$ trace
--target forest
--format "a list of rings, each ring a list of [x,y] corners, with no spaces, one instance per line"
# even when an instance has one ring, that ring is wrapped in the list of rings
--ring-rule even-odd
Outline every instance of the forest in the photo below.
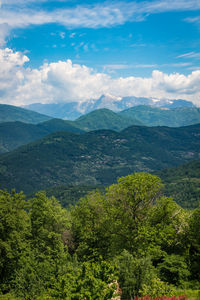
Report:
[[[12,300],[25,299],[64,299],[68,300],[97,299],[117,299],[128,300],[149,295],[154,298],[162,295],[167,297],[185,295],[190,298],[198,298],[200,287],[200,206],[193,209],[182,208],[170,197],[166,197],[163,192],[163,185],[159,176],[141,172],[119,178],[117,182],[103,190],[93,190],[73,205],[63,208],[55,197],[47,197],[46,192],[40,192],[29,198],[21,192],[0,190],[0,299]]]

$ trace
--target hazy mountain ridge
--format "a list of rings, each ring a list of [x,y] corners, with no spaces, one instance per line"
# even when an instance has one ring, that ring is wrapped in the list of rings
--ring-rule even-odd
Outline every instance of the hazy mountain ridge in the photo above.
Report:
[[[92,99],[83,101],[80,103],[76,102],[44,104],[39,103],[35,103],[25,106],[24,107],[35,111],[41,113],[49,115],[56,118],[60,118],[74,120],[82,115],[90,112],[97,109],[105,108],[115,111],[113,112],[118,112],[129,108],[135,106],[142,105],[146,105],[156,107],[176,108],[179,107],[194,107],[192,102],[180,99],[176,100],[163,99],[159,99],[139,97],[117,97],[107,94],[109,95],[103,95],[98,99]]]
[[[150,172],[161,169],[174,166],[195,159],[199,159],[200,151],[200,142],[199,138],[200,130],[200,125],[179,128],[157,127],[150,128],[139,126],[133,126],[126,129],[121,132],[116,132],[108,130],[102,130],[90,132],[83,134],[76,134],[64,132],[56,133],[50,135],[38,141],[19,148],[7,154],[1,155],[0,160],[0,183],[3,188],[14,188],[30,193],[40,189],[44,189],[58,185],[82,184],[87,185],[107,185],[114,182],[117,177],[129,174],[136,171],[145,171]]]
[[[71,125],[70,121],[63,120],[59,119],[53,119],[37,124],[30,124],[17,121],[15,122],[10,122],[0,123],[0,153],[8,152],[16,148],[29,143],[37,140],[49,134],[54,132],[65,131],[77,133],[83,133],[84,131],[78,128]]]
[[[33,141],[41,138],[48,134],[48,131],[45,130],[33,124],[24,123],[17,121],[15,122],[10,122],[0,123],[0,153],[4,153],[12,150],[22,145],[27,144]]]
[[[1,104],[0,105],[0,123],[7,122],[11,122],[18,121],[26,123],[30,123],[35,124],[46,121],[52,119],[52,117],[33,111],[23,108],[11,105]]]
[[[133,117],[132,118],[121,116],[118,114],[108,109],[102,108],[104,109],[98,109],[91,112],[78,118],[78,119],[73,122],[77,127],[81,128],[86,131],[89,131],[103,129],[108,129],[116,131],[120,131],[132,125],[144,125],[142,122]]]
[[[136,106],[120,112],[118,114],[122,117],[123,117],[135,120],[136,119],[141,122],[146,126],[163,126],[176,127],[187,126],[200,123],[200,109],[195,107],[183,107],[168,109],[170,108],[160,108],[149,106],[139,105],[141,106]]]
[[[53,119],[37,124],[32,124],[17,122],[0,123],[0,154],[14,149],[20,146],[37,140],[51,133],[61,131],[65,131],[75,133],[82,133],[86,131],[90,131],[102,129],[105,129],[117,131],[121,131],[130,126],[136,125],[143,126],[165,126],[174,127],[187,126],[193,124],[200,123],[200,109],[195,107],[170,109],[164,108],[159,108],[141,105],[142,106],[136,106],[118,113],[112,111],[108,109],[98,109],[80,117],[74,121],[58,119]],[[24,111],[22,121],[25,117],[26,112],[29,118],[29,110]],[[7,118],[10,119],[9,115],[9,111],[7,111]],[[15,110],[14,106],[11,110]]]

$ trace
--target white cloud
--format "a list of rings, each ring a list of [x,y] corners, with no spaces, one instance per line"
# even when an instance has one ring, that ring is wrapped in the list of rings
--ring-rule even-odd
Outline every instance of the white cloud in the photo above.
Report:
[[[74,101],[81,102],[85,100],[97,98],[104,94],[110,94],[116,97],[131,96],[146,97],[167,98],[171,99],[178,98],[189,100],[200,106],[200,69],[194,71],[187,76],[178,73],[168,74],[155,70],[152,72],[152,76],[147,78],[137,77],[132,76],[124,78],[117,78],[113,79],[110,75],[103,73],[99,73],[85,65],[73,64],[71,60],[64,61],[60,61],[53,63],[44,63],[39,69],[31,69],[24,64],[29,60],[27,56],[19,52],[15,52],[7,48],[3,50],[0,49],[0,102],[9,104],[18,105],[28,104],[36,102],[47,103],[52,103],[64,101],[67,102]]]
[[[178,56],[176,57],[179,58],[200,58],[200,52],[196,53],[198,52],[188,52],[190,53],[185,53]]]
[[[60,32],[59,35],[61,39],[64,39],[65,37],[65,32]]]
[[[191,23],[195,23],[200,24],[200,16],[196,16],[198,17],[188,18],[186,18],[185,21]]]
[[[102,2],[91,5],[83,5],[85,4],[67,8],[67,1],[66,3],[66,7],[62,9],[46,10],[38,5],[47,0],[25,0],[4,0],[1,8],[0,25],[5,24],[13,29],[18,28],[24,28],[33,25],[39,25],[51,23],[63,24],[67,29],[80,28],[92,28],[109,27],[123,24],[128,21],[135,22],[144,20],[148,15],[153,14],[173,11],[196,10],[200,9],[200,0],[168,0],[146,1],[138,2],[140,1],[110,1]],[[36,3],[37,7],[28,5],[31,3]],[[8,33],[4,32],[4,38]]]
[[[19,52],[15,52],[15,53],[10,49],[6,48],[5,50],[0,49],[0,67],[1,65],[0,72],[0,99],[2,99],[5,101],[12,101],[11,99],[16,97],[16,90],[20,84],[22,84],[24,77],[25,70],[23,67],[24,63],[29,61],[28,57]]]

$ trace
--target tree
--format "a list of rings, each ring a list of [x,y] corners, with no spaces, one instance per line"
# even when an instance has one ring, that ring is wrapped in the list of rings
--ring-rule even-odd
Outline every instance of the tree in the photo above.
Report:
[[[87,197],[82,199],[75,207],[71,209],[72,219],[73,224],[72,229],[75,245],[76,253],[81,257],[89,256],[93,257],[101,255],[105,259],[115,256],[124,249],[136,252],[144,244],[149,238],[149,230],[147,230],[148,211],[160,196],[161,183],[160,179],[156,176],[144,173],[137,173],[120,178],[117,183],[109,187],[105,194],[97,193],[90,193]]]
[[[163,262],[159,264],[157,266],[160,273],[160,276],[162,280],[172,284],[179,285],[183,284],[186,280],[187,281],[190,274],[189,270],[184,257],[177,254],[172,254],[165,257],[164,256]]]
[[[101,300],[106,299],[110,299],[114,296],[116,288],[116,273],[115,266],[108,262],[104,261],[100,258],[94,262],[92,261],[87,261],[80,263],[74,258],[72,261],[68,262],[61,273],[55,278],[51,285],[49,292],[53,299],[64,299],[68,300],[85,299],[91,300],[96,299]]]
[[[44,192],[40,192],[32,199],[28,200],[28,209],[30,221],[30,227],[29,248],[26,249],[26,254],[19,260],[21,268],[16,272],[15,283],[15,291],[17,296],[32,300],[44,294],[48,289],[52,282],[52,278],[56,278],[63,267],[69,260],[69,256],[67,247],[64,242],[63,236],[70,226],[69,216],[66,210],[62,208],[55,198],[48,198]]]
[[[191,267],[191,275],[193,280],[198,280],[196,281],[200,282],[200,271],[199,273],[200,267],[200,207],[193,211],[190,217],[189,224],[189,240],[190,244],[189,255]]]
[[[28,242],[27,241],[30,236],[30,224],[28,215],[26,211],[26,205],[25,198],[23,193],[17,193],[13,190],[10,194],[9,192],[0,190],[0,287],[3,292],[9,291],[15,272],[19,269],[20,265],[19,263],[20,259],[24,254],[28,246]]]
[[[155,270],[153,266],[152,265],[150,258],[137,258],[132,256],[128,251],[124,250],[121,254],[115,258],[116,265],[118,266],[119,272],[119,281],[120,287],[122,290],[122,295],[121,299],[134,299],[136,295],[137,296],[139,295],[140,289],[141,291],[144,284],[145,284],[149,285],[151,282],[154,277],[155,279]]]

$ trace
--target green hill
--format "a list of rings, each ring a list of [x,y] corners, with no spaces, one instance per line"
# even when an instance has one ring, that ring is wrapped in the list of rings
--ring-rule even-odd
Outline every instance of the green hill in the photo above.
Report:
[[[164,184],[164,194],[169,197],[173,197],[173,198],[178,204],[184,208],[190,209],[197,208],[199,204],[200,200],[200,160],[195,161],[197,160],[175,167],[154,172],[154,174],[158,175],[162,180]],[[88,193],[94,190],[104,191],[106,187],[100,186],[58,186],[47,190],[47,196],[55,196],[59,201],[63,207],[67,207],[71,204],[74,205],[80,198],[85,196]]]
[[[0,184],[2,188],[23,190],[27,193],[31,193],[38,190],[60,185],[108,185],[114,183],[118,176],[123,176],[136,171],[141,171],[152,172],[157,170],[175,166],[191,160],[198,159],[200,150],[200,142],[199,138],[200,130],[200,125],[179,128],[157,127],[150,128],[139,126],[133,126],[124,130],[120,133],[108,130],[103,130],[95,131],[83,134],[75,134],[66,132],[54,133],[40,140],[17,149],[7,154],[0,155]]]
[[[161,177],[163,182],[165,185],[164,193],[168,196],[172,196],[175,201],[180,205],[185,208],[197,208],[200,201],[200,160],[196,160],[198,161],[193,161],[183,165],[173,168],[163,170],[155,173]]]
[[[123,111],[119,113],[118,114],[122,117],[128,118],[133,120],[137,119],[138,120],[142,123],[147,126],[163,126],[176,127],[187,126],[195,124],[200,123],[200,109],[195,107],[185,107],[170,109],[163,108],[159,108],[148,106],[141,105],[141,106],[132,107],[132,108]]]
[[[69,121],[67,121],[56,119],[52,119],[42,123],[37,124],[37,125],[19,122],[20,121],[12,122],[0,123],[0,153],[8,152],[18,147],[29,143],[37,140],[51,133],[59,131],[66,131],[79,133],[83,133],[82,130],[71,125]]]
[[[83,133],[84,131],[76,126],[75,122],[71,121],[64,120],[58,119],[51,119],[51,120],[38,124],[37,127],[44,129],[48,131],[48,133],[51,133],[59,131],[66,131],[74,133]]]
[[[108,109],[102,108],[104,109],[98,109],[78,118],[78,119],[73,122],[76,126],[86,131],[89,131],[103,129],[108,129],[118,131],[120,131],[129,126],[134,125],[144,125],[139,121],[135,118],[130,118],[121,116],[114,112]]]
[[[32,111],[18,107],[10,105],[0,104],[0,123],[7,122],[11,122],[18,121],[26,123],[30,123],[35,124],[46,121],[52,119],[51,117]]]
[[[24,123],[17,121],[16,122],[12,122],[0,123],[0,153],[2,153],[10,151],[22,145],[27,144],[33,141],[41,138],[48,134],[49,133],[45,130],[32,124]]]

